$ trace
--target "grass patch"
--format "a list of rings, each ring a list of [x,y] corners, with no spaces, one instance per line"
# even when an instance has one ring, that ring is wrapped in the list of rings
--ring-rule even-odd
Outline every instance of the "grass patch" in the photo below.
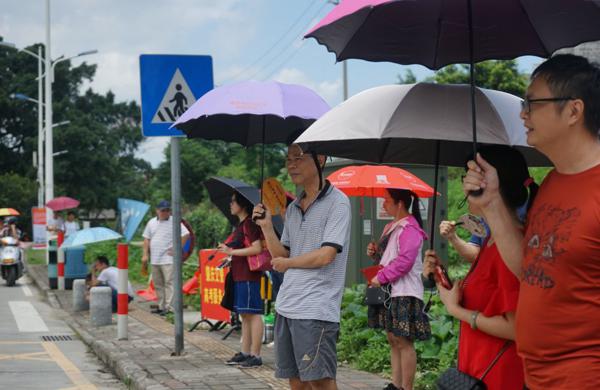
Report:
[[[33,265],[45,265],[46,263],[46,250],[34,250],[33,248],[29,248],[25,250],[25,257],[27,261],[28,264]]]

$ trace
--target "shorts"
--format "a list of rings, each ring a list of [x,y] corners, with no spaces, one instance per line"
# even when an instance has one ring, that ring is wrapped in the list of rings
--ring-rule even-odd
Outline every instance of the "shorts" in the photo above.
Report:
[[[317,320],[289,319],[278,314],[275,323],[274,335],[275,339],[275,354],[276,364],[275,377],[280,378],[298,378],[304,382],[329,378],[336,379],[337,357],[336,344],[339,333],[339,323]]]
[[[252,281],[243,281],[239,282],[234,282],[234,311],[240,314],[264,314],[264,304],[260,292],[260,282]]]
[[[111,288],[111,292],[112,296],[111,300],[112,304],[112,312],[115,313],[117,312],[118,306],[118,294],[117,290]],[[133,299],[133,297],[129,296],[128,296],[128,303],[132,301]]]

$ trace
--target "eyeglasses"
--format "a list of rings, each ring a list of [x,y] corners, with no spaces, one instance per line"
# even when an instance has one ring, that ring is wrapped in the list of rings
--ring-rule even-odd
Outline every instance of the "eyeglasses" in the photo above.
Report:
[[[556,97],[552,98],[544,98],[534,99],[524,98],[522,102],[521,101],[522,110],[529,114],[531,113],[531,104],[534,103],[558,102],[563,101],[573,100],[576,98],[572,97]]]

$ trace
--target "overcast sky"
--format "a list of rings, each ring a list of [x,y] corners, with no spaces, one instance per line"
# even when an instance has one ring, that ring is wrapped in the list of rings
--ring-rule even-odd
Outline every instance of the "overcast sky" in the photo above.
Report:
[[[111,89],[119,101],[135,100],[140,103],[139,54],[200,54],[213,56],[215,84],[220,84],[250,79],[273,79],[283,82],[302,84],[315,90],[333,106],[342,101],[341,64],[335,64],[335,57],[313,39],[301,40],[301,36],[334,6],[323,0],[51,0],[51,47],[53,59],[63,54],[67,56],[96,48],[100,53],[74,62],[76,64],[84,60],[98,65],[96,76],[89,87],[103,94]],[[7,41],[22,47],[45,41],[45,0],[0,0],[0,35]],[[393,83],[406,67],[393,64],[351,60],[349,64],[349,95],[374,86]],[[164,138],[154,138],[143,143],[138,154],[156,166],[163,158]],[[521,68],[528,70],[540,60],[533,58],[520,59]],[[421,66],[409,66],[420,79],[432,73]]]

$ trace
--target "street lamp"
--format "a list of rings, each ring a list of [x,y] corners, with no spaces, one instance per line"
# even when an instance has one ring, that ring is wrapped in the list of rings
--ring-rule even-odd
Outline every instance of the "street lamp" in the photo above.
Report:
[[[46,131],[45,144],[45,198],[46,202],[54,198],[54,179],[53,152],[52,99],[52,93],[53,71],[55,65],[60,62],[83,56],[97,53],[97,50],[84,51],[74,56],[67,58],[60,58],[55,61],[51,61],[51,29],[50,6],[50,0],[46,0],[46,43],[45,68],[47,74],[45,80],[46,87],[45,104]]]
[[[1,41],[0,45],[18,50],[32,56],[38,60],[38,97],[37,101],[30,98],[25,100],[33,101],[38,104],[38,162],[37,166],[38,170],[38,181],[40,185],[38,193],[38,207],[44,207],[44,175],[43,152],[44,141],[43,134],[43,86],[42,63],[43,61],[41,44],[38,48],[38,55],[27,49],[19,49],[12,43]],[[15,99],[20,99],[23,94],[13,94]]]

